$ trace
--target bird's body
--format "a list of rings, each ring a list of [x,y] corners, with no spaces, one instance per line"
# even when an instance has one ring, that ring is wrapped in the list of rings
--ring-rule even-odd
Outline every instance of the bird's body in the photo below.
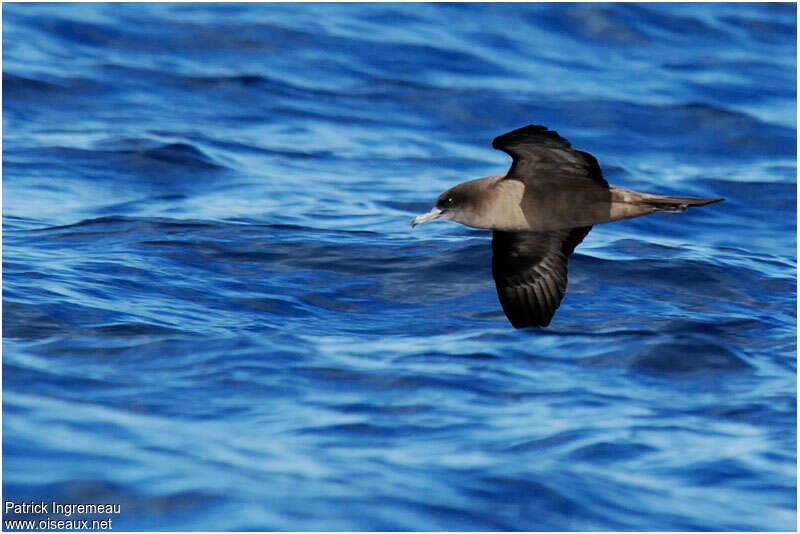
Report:
[[[653,201],[661,199],[662,203],[675,198],[636,192],[612,186],[579,185],[571,187],[538,182],[528,183],[522,180],[506,179],[506,175],[495,175],[466,182],[458,187],[479,191],[486,199],[463,220],[451,219],[466,225],[477,228],[507,231],[546,231],[598,224],[636,217],[661,210]]]
[[[636,192],[609,185],[604,179],[596,159],[588,153],[572,149],[568,141],[543,126],[530,125],[497,137],[492,145],[510,154],[514,162],[507,173],[464,182],[444,192],[431,212],[415,217],[411,226],[434,219],[449,219],[472,227],[493,230],[493,273],[503,309],[514,326],[547,326],[560,303],[566,288],[566,259],[594,225],[641,216],[658,211],[684,211],[690,206],[700,206],[724,199],[665,196]]]

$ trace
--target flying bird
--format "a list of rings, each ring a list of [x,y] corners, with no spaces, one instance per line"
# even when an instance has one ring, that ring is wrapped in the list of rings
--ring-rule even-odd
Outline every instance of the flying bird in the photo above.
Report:
[[[700,206],[725,200],[721,198],[706,198],[667,196],[637,192],[609,185],[603,177],[597,160],[589,153],[573,149],[568,141],[545,126],[529,125],[494,138],[493,147],[509,154],[513,162],[507,173],[464,182],[442,193],[431,211],[412,220],[411,227],[435,219],[452,220],[471,227],[492,230],[492,271],[502,309],[514,327],[548,326],[566,291],[568,258],[589,232],[593,225],[646,215],[657,211],[682,212],[691,206]]]

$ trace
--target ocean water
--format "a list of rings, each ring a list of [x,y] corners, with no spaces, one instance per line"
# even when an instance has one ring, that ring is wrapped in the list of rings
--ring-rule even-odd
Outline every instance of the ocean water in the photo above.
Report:
[[[3,14],[3,499],[121,505],[114,530],[795,530],[796,519],[796,5],[780,4],[5,4]],[[507,170],[508,155],[491,149],[492,137],[530,123],[545,124],[597,158],[609,183],[655,193],[726,197],[724,204],[596,226],[570,260],[569,290],[549,329],[514,330],[501,312],[490,272],[490,233],[440,221],[409,230],[410,218],[428,210],[440,192],[461,181]],[[52,512],[5,515],[4,519],[70,519]]]

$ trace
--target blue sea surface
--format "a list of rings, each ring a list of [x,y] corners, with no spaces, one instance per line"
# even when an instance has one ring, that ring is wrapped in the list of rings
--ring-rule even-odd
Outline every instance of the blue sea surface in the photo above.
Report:
[[[3,3],[3,350],[2,487],[4,500],[120,504],[113,530],[794,530],[796,525],[796,4],[766,4],[25,4]],[[500,308],[491,274],[491,233],[441,221],[410,229],[410,218],[429,209],[440,192],[467,179],[506,172],[511,158],[491,148],[492,137],[531,123],[545,124],[597,158],[609,183],[645,192],[727,198],[720,204],[596,226],[569,260],[569,290],[549,329],[513,329]],[[4,519],[69,519],[50,510],[47,514],[4,514]]]

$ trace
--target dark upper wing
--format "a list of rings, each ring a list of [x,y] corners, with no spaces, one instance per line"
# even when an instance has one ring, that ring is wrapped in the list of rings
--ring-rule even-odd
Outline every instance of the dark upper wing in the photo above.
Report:
[[[591,154],[573,149],[568,141],[544,126],[530,125],[496,137],[493,141],[493,147],[504,151],[512,157],[513,162],[507,176],[518,180],[541,180],[548,179],[582,181],[587,184],[609,186],[603,178],[601,170],[596,160]]]
[[[493,252],[492,269],[500,302],[507,317],[515,328],[530,326],[548,326],[564,295],[567,284],[567,259],[574,249],[591,230],[591,226],[545,232],[508,232],[494,231],[492,245]]]

